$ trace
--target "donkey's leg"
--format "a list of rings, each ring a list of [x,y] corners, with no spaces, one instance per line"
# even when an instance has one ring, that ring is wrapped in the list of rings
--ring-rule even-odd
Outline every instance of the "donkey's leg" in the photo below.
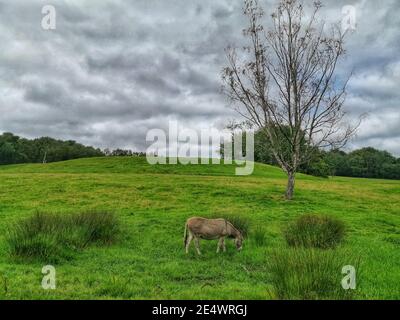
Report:
[[[195,245],[198,255],[201,255],[199,244],[199,238],[195,236],[194,235],[194,239]]]
[[[223,252],[226,252],[225,239],[225,237],[223,237],[222,240],[222,244]]]
[[[222,248],[223,239],[225,238],[221,237],[220,236],[217,247],[217,251],[215,252],[219,253],[220,251],[221,246]]]
[[[221,239],[220,237],[218,241],[216,253],[219,253],[221,245]]]
[[[193,239],[193,234],[189,231],[187,240],[185,248],[186,250],[186,255],[189,251],[189,248],[190,244]]]

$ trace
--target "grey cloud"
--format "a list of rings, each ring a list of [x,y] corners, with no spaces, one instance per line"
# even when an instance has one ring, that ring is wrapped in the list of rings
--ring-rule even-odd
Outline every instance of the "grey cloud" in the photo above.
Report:
[[[128,147],[142,149],[146,147],[145,136],[150,128],[165,128],[167,119],[177,119],[185,125],[196,129],[207,126],[222,128],[226,121],[236,116],[219,91],[220,84],[219,73],[226,62],[223,48],[231,44],[243,45],[242,31],[246,22],[242,15],[242,1],[218,0],[179,0],[95,1],[89,0],[53,1],[57,11],[57,30],[44,32],[40,26],[42,5],[49,4],[45,0],[21,1],[0,0],[0,131],[11,131],[24,136],[32,137],[45,135],[75,140],[101,147]],[[383,147],[400,156],[399,110],[400,106],[400,60],[398,54],[400,47],[399,14],[400,2],[393,0],[378,2],[360,0],[353,3],[357,9],[357,31],[349,36],[347,43],[348,57],[339,65],[339,77],[355,72],[349,84],[349,92],[346,106],[352,117],[368,111],[371,115],[361,126],[359,134],[350,147],[367,146]],[[349,4],[346,0],[327,3],[322,13],[330,20],[340,20],[342,6]],[[264,1],[267,21],[274,0]]]

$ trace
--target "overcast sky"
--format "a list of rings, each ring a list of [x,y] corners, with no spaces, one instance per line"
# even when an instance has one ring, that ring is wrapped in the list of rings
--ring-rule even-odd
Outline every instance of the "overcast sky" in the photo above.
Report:
[[[44,136],[73,140],[103,148],[123,147],[144,150],[146,132],[153,128],[165,128],[166,120],[177,119],[184,127],[221,129],[228,120],[236,116],[220,93],[220,72],[225,63],[224,48],[230,44],[240,45],[243,40],[241,33],[246,24],[241,14],[242,0],[178,0],[92,1],[86,0],[44,1],[0,0],[0,133],[7,131],[29,138]],[[337,72],[345,74],[354,69],[345,109],[354,117],[365,112],[369,114],[349,148],[371,146],[400,155],[400,0],[375,0],[343,1],[322,1],[325,5],[321,16],[329,21],[340,20],[343,5],[354,5],[357,11],[357,29],[347,40],[347,57]],[[41,26],[42,7],[49,4],[56,8],[56,30],[43,30]],[[262,1],[268,18],[275,1]]]

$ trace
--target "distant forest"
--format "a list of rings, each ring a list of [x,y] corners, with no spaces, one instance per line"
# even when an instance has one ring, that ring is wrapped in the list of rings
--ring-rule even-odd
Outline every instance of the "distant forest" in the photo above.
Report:
[[[316,176],[324,177],[333,176],[340,176],[370,178],[395,179],[400,179],[400,158],[396,158],[388,152],[375,149],[371,147],[365,147],[347,153],[343,151],[337,150],[326,151],[315,149],[312,156],[307,163],[304,163],[300,168],[300,172]],[[265,135],[260,131],[255,134],[254,144],[255,146],[255,161],[273,165],[277,165],[276,161],[272,153],[268,147],[268,142]]]
[[[313,175],[326,177],[329,176],[341,176],[354,177],[371,178],[394,179],[400,179],[400,158],[396,158],[388,152],[375,149],[371,147],[365,147],[367,148],[358,149],[348,153],[341,151],[335,150],[327,152],[319,151],[316,156],[309,164],[303,165],[302,172]]]
[[[339,150],[327,151],[316,150],[312,159],[307,163],[302,166],[300,171],[307,174],[324,177],[333,176],[362,177],[369,178],[400,179],[400,158],[395,157],[386,151],[382,151],[367,147],[347,153]],[[0,137],[0,165],[8,164],[53,162],[81,158],[105,156],[145,156],[145,153],[122,149],[111,150],[107,149],[103,151],[89,146],[85,146],[72,140],[63,141],[47,137],[37,138],[32,140],[19,137],[11,133],[3,133]],[[263,135],[256,133],[255,140],[255,161],[273,165],[277,165],[275,160],[268,147]]]
[[[100,149],[96,149],[92,147],[88,147],[71,140],[65,141],[53,139],[54,138],[44,137],[30,140],[28,139],[22,138],[11,133],[3,133],[0,137],[0,164],[34,163],[53,162],[88,157],[94,157],[103,156],[104,154]]]

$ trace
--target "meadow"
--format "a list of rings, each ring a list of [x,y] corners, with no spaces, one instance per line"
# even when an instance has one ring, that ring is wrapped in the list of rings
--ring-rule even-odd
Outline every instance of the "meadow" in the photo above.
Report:
[[[294,200],[286,201],[283,196],[287,179],[281,169],[256,163],[254,173],[249,176],[235,176],[233,165],[148,165],[144,157],[106,157],[75,160],[55,163],[0,166],[0,299],[275,299],[271,284],[273,279],[267,267],[276,250],[291,253],[284,239],[283,231],[289,222],[303,214],[324,214],[344,221],[347,231],[345,240],[336,250],[360,258],[355,299],[400,299],[400,181],[336,177],[327,179],[298,174]],[[54,264],[57,274],[57,289],[45,291],[41,286],[43,261],[17,259],[10,254],[6,238],[8,230],[20,220],[32,216],[36,211],[58,214],[76,214],[87,211],[115,212],[121,223],[121,233],[115,242],[106,246],[94,245],[76,252],[73,256]],[[216,254],[217,241],[201,241],[202,256],[196,256],[193,246],[187,256],[183,248],[183,232],[186,219],[192,216],[214,217],[219,215],[224,216],[234,215],[247,219],[249,226],[249,234],[240,253],[236,251],[232,242],[227,241],[227,252]]]

